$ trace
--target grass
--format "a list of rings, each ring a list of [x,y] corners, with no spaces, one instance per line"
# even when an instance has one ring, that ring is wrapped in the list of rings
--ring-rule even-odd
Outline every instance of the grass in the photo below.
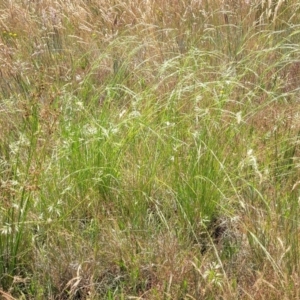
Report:
[[[248,1],[137,1],[43,1],[35,2],[24,1],[1,1],[0,58],[1,65],[0,102],[0,294],[3,299],[265,299],[299,299],[298,287],[300,262],[299,227],[299,71],[299,5],[297,1],[276,1],[269,7],[261,3],[254,5]]]

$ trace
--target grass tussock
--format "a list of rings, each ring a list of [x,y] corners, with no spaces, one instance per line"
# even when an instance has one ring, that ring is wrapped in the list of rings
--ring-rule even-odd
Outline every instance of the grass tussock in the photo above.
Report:
[[[81,1],[3,1],[0,5],[0,177],[0,295],[5,299],[298,299],[300,266],[299,221],[299,143],[300,117],[299,113],[300,51],[299,5],[297,1]]]

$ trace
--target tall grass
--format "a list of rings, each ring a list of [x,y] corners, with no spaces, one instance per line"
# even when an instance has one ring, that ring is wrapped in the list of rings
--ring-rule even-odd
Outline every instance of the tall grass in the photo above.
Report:
[[[299,103],[299,23],[297,1],[250,2],[246,1],[83,1],[44,1],[1,1],[0,54],[1,67],[0,140],[0,295],[7,299],[298,299],[299,263]]]

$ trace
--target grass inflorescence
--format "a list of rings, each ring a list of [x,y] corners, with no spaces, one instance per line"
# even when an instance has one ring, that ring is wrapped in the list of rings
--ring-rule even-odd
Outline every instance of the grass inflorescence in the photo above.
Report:
[[[297,1],[129,1],[5,1],[0,3],[0,96],[0,294],[3,299],[298,299],[300,269],[299,218],[299,156],[300,108],[299,104],[300,48],[299,5]]]

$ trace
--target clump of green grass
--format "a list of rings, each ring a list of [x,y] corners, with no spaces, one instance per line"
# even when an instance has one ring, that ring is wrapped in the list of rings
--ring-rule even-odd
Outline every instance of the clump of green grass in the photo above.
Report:
[[[0,197],[1,201],[0,228],[0,293],[6,299],[121,299],[132,298],[155,299],[212,299],[217,297],[251,299],[296,298],[299,267],[298,219],[299,207],[298,156],[299,118],[298,113],[299,53],[298,2],[274,1],[270,7],[243,2],[236,5],[231,2],[160,2],[152,3],[120,1],[101,3],[76,0],[71,3],[46,1],[35,3],[3,1],[0,5],[3,21],[0,29],[1,57],[0,156]]]

